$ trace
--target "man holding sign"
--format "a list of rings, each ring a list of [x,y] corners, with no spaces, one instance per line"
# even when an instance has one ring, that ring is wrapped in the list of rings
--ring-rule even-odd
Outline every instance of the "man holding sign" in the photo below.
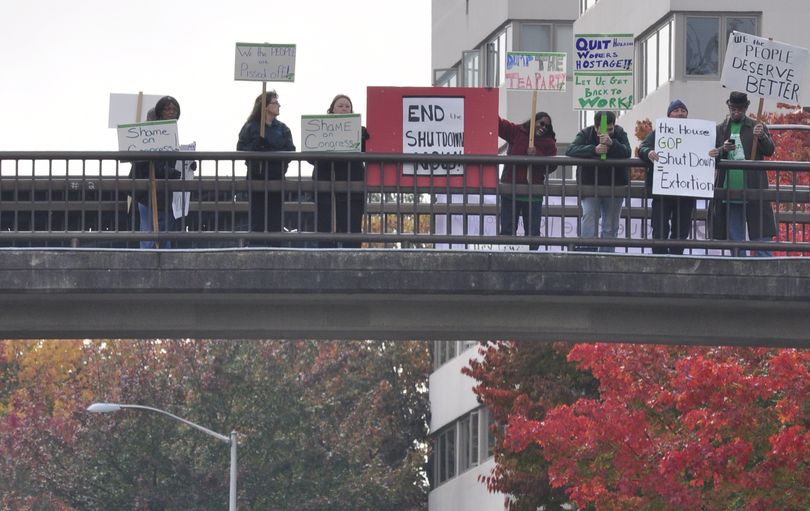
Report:
[[[609,194],[601,194],[597,189],[581,197],[580,202],[582,207],[581,230],[581,238],[595,238],[599,229],[599,222],[601,217],[601,238],[617,238],[622,205],[624,200],[623,191],[617,191],[616,187],[625,187],[629,182],[629,173],[627,167],[579,165],[577,175],[579,185],[609,187]],[[616,116],[612,111],[598,111],[594,118],[594,125],[581,130],[576,136],[566,152],[567,157],[601,159],[603,155],[610,159],[630,158],[631,150],[627,134],[623,128],[615,124]],[[612,252],[616,249],[611,246],[598,247],[600,252]],[[576,248],[583,251],[595,250],[590,245]]]
[[[721,169],[716,174],[715,189],[724,189],[728,191],[738,191],[739,195],[733,198],[716,199],[711,202],[709,210],[709,224],[712,239],[726,239],[734,241],[746,241],[746,228],[750,241],[771,241],[777,233],[774,215],[771,203],[760,199],[757,190],[763,190],[769,187],[767,172],[762,170]],[[729,110],[727,119],[716,126],[716,148],[711,152],[712,156],[730,160],[761,160],[766,156],[771,156],[775,150],[775,145],[767,129],[761,122],[755,121],[746,115],[750,103],[746,93],[733,91],[726,102]],[[771,251],[753,251],[752,255],[771,256]],[[756,141],[756,154],[752,154],[752,149]]]
[[[677,239],[684,240],[688,238],[691,226],[691,221],[696,202],[695,197],[684,197],[677,195],[663,195],[653,194],[651,219],[653,238],[658,240]],[[654,130],[645,139],[639,148],[639,158],[644,161],[650,163],[659,161],[659,155],[656,149],[656,131]],[[677,99],[671,102],[667,110],[667,117],[675,119],[687,119],[689,110],[681,100]],[[683,255],[683,247],[653,247],[652,252],[656,254],[668,254]],[[654,167],[647,168],[646,183],[649,192],[653,192],[653,183]]]

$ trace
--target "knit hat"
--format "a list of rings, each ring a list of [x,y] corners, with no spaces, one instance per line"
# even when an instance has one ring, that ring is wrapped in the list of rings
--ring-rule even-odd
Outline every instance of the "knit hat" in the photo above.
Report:
[[[730,93],[729,99],[726,102],[728,106],[743,107],[748,107],[750,103],[747,97],[746,93],[735,91]]]
[[[667,116],[669,116],[670,115],[672,111],[678,108],[682,108],[688,112],[688,109],[684,103],[679,99],[674,99],[669,105],[667,109]]]

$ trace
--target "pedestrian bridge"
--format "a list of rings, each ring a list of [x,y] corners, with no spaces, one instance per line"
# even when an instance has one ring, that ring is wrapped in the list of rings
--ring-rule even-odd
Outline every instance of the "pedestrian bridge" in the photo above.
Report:
[[[808,172],[804,162],[733,162],[748,173],[768,171],[774,178],[769,189],[715,190],[715,200],[757,201],[762,213],[772,209],[781,234],[773,243],[708,240],[706,201],[699,201],[692,215],[688,240],[653,239],[649,228],[651,197],[639,175],[628,185],[581,186],[575,178],[574,165],[625,166],[638,171],[641,161],[481,155],[411,155],[355,153],[48,153],[0,152],[0,335],[11,338],[137,338],[141,337],[379,339],[506,339],[754,345],[810,347],[810,262],[803,258],[736,258],[748,248],[795,255],[810,253],[810,191],[800,178]],[[624,197],[618,238],[581,238],[581,203],[585,197]],[[139,232],[136,208],[130,208],[128,197],[160,191],[166,200],[160,207],[188,209],[172,229],[154,233]],[[197,173],[187,180],[148,180],[129,177],[127,160],[164,158],[195,162]],[[328,158],[332,169],[347,162],[384,170],[382,179],[313,181],[301,170],[311,159]],[[524,237],[522,227],[511,235],[498,234],[503,204],[525,199],[542,213],[539,235]],[[471,174],[423,182],[405,174],[403,166],[412,161],[460,164]],[[557,169],[540,185],[499,182],[497,170],[503,164]],[[245,179],[245,160],[276,161],[290,166],[284,178],[273,180]],[[272,232],[260,224],[270,209],[253,207],[257,197],[268,203],[278,199],[284,229]],[[336,209],[359,198],[363,228],[344,233],[349,214]],[[176,250],[136,250],[139,241],[151,239]],[[687,251],[685,256],[657,256],[648,252],[667,247]],[[615,248],[618,254],[574,251],[583,246]],[[540,245],[540,252],[519,251],[528,244]],[[366,248],[315,248],[329,246],[360,246]]]
[[[26,249],[0,249],[0,334],[5,338],[175,338],[454,339],[485,340],[504,339],[810,347],[810,261],[802,258],[741,258],[582,253],[478,252],[406,250],[289,249],[141,250],[46,248]]]

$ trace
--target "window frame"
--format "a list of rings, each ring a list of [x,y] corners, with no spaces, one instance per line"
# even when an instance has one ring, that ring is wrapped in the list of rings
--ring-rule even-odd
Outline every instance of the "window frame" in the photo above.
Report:
[[[675,25],[682,27],[678,35],[678,46],[681,52],[681,56],[678,63],[678,78],[686,80],[719,80],[721,75],[727,47],[728,37],[728,19],[753,19],[755,29],[753,35],[759,36],[762,24],[762,12],[743,11],[735,12],[689,12],[678,13],[678,20]],[[717,72],[713,74],[688,74],[687,69],[688,27],[689,18],[714,18],[719,19],[717,53]]]

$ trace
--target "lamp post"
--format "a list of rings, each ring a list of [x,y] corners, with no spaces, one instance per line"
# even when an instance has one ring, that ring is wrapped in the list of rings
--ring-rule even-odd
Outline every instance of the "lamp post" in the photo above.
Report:
[[[208,435],[230,444],[230,473],[229,496],[229,511],[236,511],[237,466],[237,435],[236,431],[232,431],[229,436],[223,435],[204,427],[163,410],[147,406],[126,404],[108,403],[94,403],[87,408],[87,411],[95,413],[109,413],[118,411],[122,409],[136,409],[150,411],[162,414],[196,429]]]

